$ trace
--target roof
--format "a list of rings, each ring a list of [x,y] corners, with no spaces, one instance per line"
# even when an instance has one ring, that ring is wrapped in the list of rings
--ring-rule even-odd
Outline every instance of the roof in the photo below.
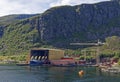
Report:
[[[64,51],[60,49],[56,49],[46,48],[34,48],[30,50],[49,50],[60,51]]]

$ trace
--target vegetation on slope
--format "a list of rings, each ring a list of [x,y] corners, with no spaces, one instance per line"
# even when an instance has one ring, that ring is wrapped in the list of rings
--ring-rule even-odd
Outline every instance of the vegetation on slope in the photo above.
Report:
[[[98,39],[105,41],[105,37],[106,38],[106,42],[112,45],[112,43],[109,43],[108,37],[114,36],[120,36],[120,22],[119,24],[120,17],[120,13],[119,8],[120,10],[120,5],[116,2],[101,2],[103,3],[93,4],[86,4],[74,6],[69,6],[55,7],[48,10],[42,14],[29,17],[26,20],[26,17],[10,16],[5,17],[1,17],[0,24],[0,38],[1,36],[0,43],[0,55],[13,55],[28,54],[30,49],[36,47],[51,47],[53,46],[59,48],[69,48],[73,49],[73,46],[69,46],[71,42],[94,42]],[[109,46],[105,45],[101,48],[104,52],[100,52],[103,54],[109,54],[105,52],[108,52],[114,51],[115,53],[119,51],[113,43],[114,47],[116,48],[110,49],[108,48],[112,46]],[[43,36],[42,38],[41,36],[41,32],[44,27]],[[73,53],[78,54],[80,53],[78,51]],[[109,38],[113,40],[113,37],[112,38]],[[40,39],[43,38],[42,40]],[[66,52],[67,53],[70,51]]]
[[[20,20],[29,18],[37,15],[38,14],[21,14],[19,15],[15,14],[13,15],[9,15],[1,17],[0,18],[0,25],[6,25]]]

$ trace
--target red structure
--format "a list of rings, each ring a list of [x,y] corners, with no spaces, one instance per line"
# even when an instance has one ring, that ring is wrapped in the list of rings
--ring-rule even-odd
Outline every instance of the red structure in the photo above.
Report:
[[[51,60],[51,64],[55,66],[76,66],[77,65],[77,61],[73,60],[75,59],[71,57],[63,57],[59,60]]]

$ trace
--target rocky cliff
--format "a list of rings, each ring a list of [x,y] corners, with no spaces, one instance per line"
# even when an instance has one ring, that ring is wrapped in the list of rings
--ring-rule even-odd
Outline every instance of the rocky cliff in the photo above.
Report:
[[[75,42],[93,41],[94,41],[98,39],[104,40],[106,37],[111,36],[117,35],[115,36],[120,36],[120,5],[119,1],[106,1],[108,2],[104,2],[93,4],[85,4],[74,6],[69,6],[55,7],[50,9],[43,13],[41,17],[37,20],[39,21],[38,27],[38,31],[39,30],[43,28],[44,28],[44,33],[43,37],[44,41],[48,42],[54,45],[61,46],[64,44],[66,45],[66,43]]]

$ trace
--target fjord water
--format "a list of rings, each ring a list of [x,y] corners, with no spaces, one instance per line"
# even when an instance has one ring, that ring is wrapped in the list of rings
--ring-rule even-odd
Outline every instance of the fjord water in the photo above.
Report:
[[[0,82],[120,82],[120,74],[114,74],[106,73],[102,73],[98,68],[92,67],[45,67],[41,66],[43,67],[33,66],[34,67],[26,66],[0,66]],[[84,70],[84,74],[83,76],[79,76],[78,72],[81,70]]]

